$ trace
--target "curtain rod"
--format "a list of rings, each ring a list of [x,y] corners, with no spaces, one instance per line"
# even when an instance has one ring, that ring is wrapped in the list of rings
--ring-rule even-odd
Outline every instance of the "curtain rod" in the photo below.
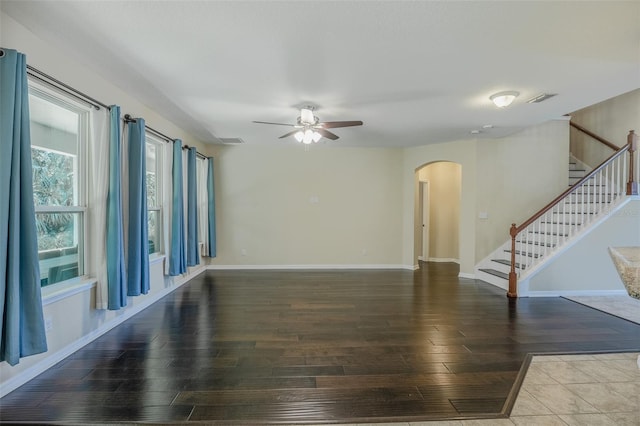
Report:
[[[152,128],[145,123],[145,128],[152,133],[162,138],[167,142],[173,142],[175,139],[168,136]],[[125,114],[123,118],[125,122],[136,122],[136,120],[129,114]]]
[[[102,107],[110,111],[110,107],[99,101],[74,88],[51,76],[27,64],[27,73],[32,77],[37,79],[42,82],[64,91],[77,99],[89,104],[98,110]]]
[[[145,129],[164,139],[167,142],[173,142],[176,140],[173,138],[171,138],[160,132],[150,127],[145,124]],[[125,123],[130,122],[136,122],[135,118],[132,118],[130,114],[125,114],[123,118]],[[207,159],[210,158],[200,153],[196,150],[196,155],[201,158]],[[181,149],[189,149],[189,145],[184,145]]]
[[[196,156],[201,158],[204,159],[208,159],[211,157],[208,157],[202,154],[196,150]],[[184,150],[185,149],[189,149],[191,148],[187,145],[185,145],[181,148]]]

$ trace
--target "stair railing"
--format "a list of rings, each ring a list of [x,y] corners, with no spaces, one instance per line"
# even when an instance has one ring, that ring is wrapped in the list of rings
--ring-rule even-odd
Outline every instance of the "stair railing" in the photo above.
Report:
[[[632,129],[627,138],[627,144],[620,148],[610,144],[618,150],[571,187],[561,194],[519,226],[513,223],[510,229],[511,239],[509,285],[507,295],[510,299],[517,297],[517,285],[518,275],[516,267],[521,271],[531,268],[537,264],[545,257],[565,243],[581,229],[595,219],[598,214],[608,209],[624,195],[638,195],[638,165],[634,165],[634,153],[637,149],[637,136]]]

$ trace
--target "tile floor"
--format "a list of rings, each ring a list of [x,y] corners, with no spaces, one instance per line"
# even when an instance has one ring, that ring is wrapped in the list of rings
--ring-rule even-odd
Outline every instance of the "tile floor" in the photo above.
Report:
[[[615,353],[611,354],[534,356],[528,370],[509,418],[499,419],[397,423],[388,425],[401,426],[435,426],[439,425],[456,426],[511,426],[515,425],[538,426],[587,426],[640,426],[640,369],[638,365],[639,353]]]
[[[497,419],[399,423],[391,423],[395,426],[476,426],[511,426],[515,425],[536,426],[640,426],[640,353],[613,353],[609,354],[575,355],[549,355],[533,356],[509,419]],[[571,300],[640,324],[640,301],[626,296],[608,296],[604,297],[576,297]]]

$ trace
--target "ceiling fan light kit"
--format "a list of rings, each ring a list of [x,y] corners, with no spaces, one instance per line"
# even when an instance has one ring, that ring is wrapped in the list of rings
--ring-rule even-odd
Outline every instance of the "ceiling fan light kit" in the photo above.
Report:
[[[299,142],[306,144],[311,144],[312,142],[317,143],[322,137],[322,135],[316,131],[312,131],[311,129],[308,129],[303,132],[302,130],[298,131],[294,134],[295,139]]]
[[[297,119],[296,124],[291,124],[257,121],[253,121],[254,123],[263,124],[291,126],[298,129],[287,133],[279,137],[281,139],[292,135],[298,142],[305,144],[317,143],[323,137],[333,140],[336,140],[340,137],[326,129],[331,128],[336,128],[345,127],[360,126],[364,123],[361,121],[344,121],[320,122],[318,117],[313,114],[314,107],[303,107],[300,111],[300,115]]]

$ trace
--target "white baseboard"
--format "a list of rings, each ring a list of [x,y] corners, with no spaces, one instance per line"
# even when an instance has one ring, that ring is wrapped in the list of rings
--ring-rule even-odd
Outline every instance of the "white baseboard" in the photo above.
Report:
[[[463,278],[474,279],[476,278],[475,274],[466,273],[460,272],[458,275],[458,277]]]
[[[340,269],[344,270],[351,269],[410,269],[414,270],[415,266],[410,266],[398,264],[332,264],[282,265],[218,265],[212,264],[206,268],[210,270],[317,270]]]
[[[135,315],[188,282],[205,270],[204,266],[197,269],[193,269],[188,276],[182,276],[174,277],[174,286],[162,288],[158,291],[143,298],[135,305],[130,306],[119,315],[101,325],[101,326],[52,354],[48,355],[29,368],[9,379],[1,382],[0,391],[0,398],[8,394],[50,368],[67,357],[91,342]]]
[[[429,257],[427,261],[430,262],[445,262],[460,263],[460,261],[459,259],[451,258],[435,258]]]
[[[567,298],[581,296],[619,296],[623,295],[627,296],[629,294],[624,290],[572,290],[570,291],[530,291],[519,297],[565,297]]]

